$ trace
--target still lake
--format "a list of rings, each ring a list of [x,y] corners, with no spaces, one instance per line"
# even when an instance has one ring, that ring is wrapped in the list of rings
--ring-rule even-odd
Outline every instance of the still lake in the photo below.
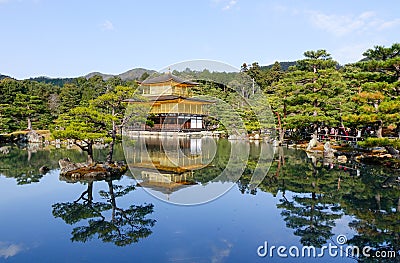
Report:
[[[67,157],[76,162],[85,160],[85,154],[74,148],[47,146],[3,146],[0,158],[0,262],[322,262],[357,262],[356,258],[346,253],[349,246],[360,248],[360,259],[369,260],[362,256],[361,250],[368,246],[367,254],[374,255],[375,251],[395,251],[398,258],[380,260],[386,262],[398,262],[400,247],[400,190],[398,182],[399,172],[378,167],[360,165],[356,163],[337,164],[320,158],[311,158],[302,150],[274,147],[264,142],[234,142],[222,139],[216,140],[211,138],[163,140],[153,139],[130,141],[117,145],[113,159],[127,162],[130,169],[122,177],[99,181],[87,181],[61,177],[57,160]],[[107,149],[95,149],[95,160],[105,160]],[[50,171],[39,173],[41,166],[47,166]]]

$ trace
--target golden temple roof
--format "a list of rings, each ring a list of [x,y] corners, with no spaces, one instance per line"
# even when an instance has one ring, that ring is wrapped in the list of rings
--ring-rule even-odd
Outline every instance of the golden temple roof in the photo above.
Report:
[[[190,86],[194,86],[199,85],[199,83],[186,80],[180,78],[168,72],[159,76],[151,78],[148,78],[141,83],[141,85],[152,85],[160,83],[173,82],[180,84],[185,84]]]

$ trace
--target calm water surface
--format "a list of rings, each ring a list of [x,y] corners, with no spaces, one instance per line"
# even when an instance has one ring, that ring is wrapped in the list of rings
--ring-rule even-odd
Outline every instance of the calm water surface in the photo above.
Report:
[[[152,139],[126,145],[125,150],[118,144],[114,160],[125,160],[132,169],[120,178],[104,181],[79,181],[59,177],[58,160],[67,156],[74,161],[84,161],[86,155],[74,149],[41,148],[8,146],[8,154],[0,154],[0,262],[322,262],[358,262],[355,258],[344,255],[330,256],[326,250],[322,258],[301,257],[301,249],[305,246],[314,246],[318,254],[323,246],[339,245],[338,235],[344,235],[348,242],[340,246],[345,248],[349,245],[372,248],[370,252],[383,249],[400,252],[400,192],[398,181],[399,172],[376,167],[364,167],[350,163],[339,165],[318,159],[310,159],[304,151],[282,148],[275,148],[264,164],[269,173],[255,189],[252,179],[260,159],[260,152],[265,156],[271,153],[269,146],[263,143],[242,143],[223,140],[216,141],[198,140],[180,140],[171,144]],[[270,246],[299,247],[300,257],[291,257],[286,249],[287,258],[279,257],[275,249],[274,256],[259,257],[256,250],[266,242]],[[104,161],[107,150],[97,150],[95,158]],[[240,164],[236,157],[248,153],[245,165]],[[43,175],[39,173],[39,167],[47,165],[51,170]],[[203,204],[189,206],[172,204],[186,201]],[[395,259],[385,259],[380,262],[398,262],[399,256]],[[211,195],[192,197],[216,190]],[[202,203],[207,198],[213,201]]]

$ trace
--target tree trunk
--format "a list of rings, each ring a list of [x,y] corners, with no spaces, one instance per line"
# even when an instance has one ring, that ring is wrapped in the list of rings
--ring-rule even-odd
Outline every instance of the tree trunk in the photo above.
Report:
[[[313,105],[316,109],[318,106],[318,101],[316,98],[313,103]],[[314,110],[313,115],[313,116],[317,116],[318,114],[316,110]],[[315,90],[314,93],[316,92]]]
[[[93,142],[92,140],[88,142],[87,146],[87,150],[86,150],[88,154],[87,158],[87,162],[88,164],[92,164],[94,162],[93,153]]]
[[[31,131],[32,129],[32,125],[30,117],[28,117],[27,120],[27,130]]]
[[[86,145],[79,143],[75,141],[75,145],[77,145],[82,151],[87,152],[88,156],[87,157],[87,164],[92,164],[94,162],[93,153],[93,144],[94,144],[93,140],[88,140],[90,141],[83,141],[87,144]]]
[[[285,159],[284,154],[283,147],[279,147],[278,152],[278,163],[277,170],[275,175],[278,179],[279,175],[281,169],[281,166],[284,166],[285,164]]]
[[[114,194],[112,181],[111,180],[107,182],[109,187],[110,199],[110,200],[112,207],[112,222],[115,222],[116,203],[115,198],[115,194]]]
[[[381,210],[381,198],[380,194],[376,194],[375,197],[375,198],[377,205],[378,210]]]
[[[88,182],[87,195],[88,203],[91,204],[93,200],[93,182]]]
[[[284,139],[285,129],[282,128],[282,125],[280,116],[278,112],[274,111],[273,111],[277,117],[278,121],[279,138],[279,142],[282,143]]]
[[[283,117],[286,118],[287,116],[287,110],[286,103],[284,103],[283,108]]]
[[[315,208],[315,204],[316,196],[315,192],[312,192],[312,200],[313,200],[312,204],[310,208],[310,226],[313,230],[314,226],[315,228],[314,223]]]
[[[400,81],[400,65],[398,64],[396,65],[394,65],[394,66],[396,73],[396,74],[398,78],[399,83]]]
[[[398,135],[398,139],[400,139],[400,123],[399,121],[396,125],[397,128],[396,128]]]
[[[344,127],[344,125],[342,117],[342,113],[341,102],[339,102],[340,107],[339,108],[340,123],[341,127]]]
[[[382,120],[380,120],[378,121],[379,125],[378,123],[378,128],[376,132],[376,134],[378,138],[382,138],[382,127],[383,129],[382,125],[383,126]]]
[[[106,156],[106,161],[108,164],[112,163],[112,159],[113,155],[114,146],[116,138],[116,125],[114,119],[112,122],[112,135],[111,133],[112,141],[110,143],[109,147],[109,151],[107,157]],[[113,113],[114,115],[114,111],[113,109]]]
[[[281,161],[279,158],[277,167],[276,171],[275,176],[277,179],[279,176],[280,171],[281,167]]]
[[[279,130],[279,142],[282,143],[283,143],[284,140],[285,130],[286,129],[282,128]]]

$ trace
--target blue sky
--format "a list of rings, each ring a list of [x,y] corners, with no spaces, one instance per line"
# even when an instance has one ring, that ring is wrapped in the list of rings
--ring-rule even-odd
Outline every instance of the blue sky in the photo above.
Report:
[[[162,1],[142,0],[138,1],[108,0],[0,0],[0,73],[21,79],[38,76],[61,77],[72,77],[81,76],[93,71],[99,71],[105,73],[118,74],[133,68],[140,67],[158,70],[174,63],[195,59],[207,59],[220,61],[239,67],[243,62],[250,63],[257,61],[261,65],[271,64],[275,61],[290,61],[301,59],[305,50],[325,49],[341,64],[352,62],[362,58],[362,53],[375,45],[383,45],[387,46],[400,41],[400,4],[395,0],[368,1],[364,0],[275,0],[179,0]]]

